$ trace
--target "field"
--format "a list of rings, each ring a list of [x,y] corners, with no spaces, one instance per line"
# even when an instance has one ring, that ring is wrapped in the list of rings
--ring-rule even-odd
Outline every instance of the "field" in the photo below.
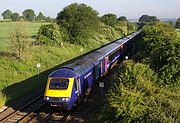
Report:
[[[1,22],[0,25],[0,51],[2,51],[6,50],[6,49],[8,45],[9,40],[8,37],[10,35],[9,33],[16,27],[17,23],[18,22]],[[35,23],[25,22],[26,27],[27,29],[27,33],[28,31],[29,36],[36,34],[37,34],[38,30],[39,29],[41,25],[46,24],[48,23]]]

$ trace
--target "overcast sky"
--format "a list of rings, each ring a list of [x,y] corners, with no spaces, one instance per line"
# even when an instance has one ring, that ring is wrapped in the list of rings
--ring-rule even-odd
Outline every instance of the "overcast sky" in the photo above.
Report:
[[[46,16],[56,17],[57,13],[63,9],[66,6],[70,4],[75,2],[80,3],[84,3],[90,6],[94,9],[98,11],[100,15],[102,15],[108,13],[113,13],[117,15],[118,17],[124,15],[122,16],[126,16],[129,19],[138,19],[141,15],[145,14],[157,16],[159,18],[179,18],[180,16],[180,0],[1,0],[0,7],[0,14],[7,9],[9,9],[14,12],[18,12],[20,15],[24,9],[30,8],[33,9],[36,13],[37,15],[39,11],[43,12]]]

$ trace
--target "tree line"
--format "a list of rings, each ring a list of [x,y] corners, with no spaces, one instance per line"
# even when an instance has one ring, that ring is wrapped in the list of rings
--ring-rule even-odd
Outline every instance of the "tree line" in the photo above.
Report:
[[[20,21],[21,19],[32,22],[36,21],[41,22],[52,22],[53,20],[53,18],[52,18],[48,16],[49,17],[43,16],[45,15],[41,12],[40,11],[36,17],[36,15],[34,11],[35,10],[29,9],[27,9],[22,12],[22,16],[20,16],[20,14],[16,12],[13,13],[11,10],[8,9],[6,10],[1,14],[3,18],[3,19],[11,21]]]
[[[38,40],[40,44],[47,44],[60,45],[62,41],[66,41],[72,43],[83,45],[83,46],[88,45],[89,41],[87,40],[94,37],[92,36],[99,35],[104,35],[105,31],[110,31],[107,35],[111,33],[114,35],[113,32],[115,32],[119,33],[119,37],[122,35],[127,35],[130,31],[135,31],[136,29],[136,24],[129,22],[125,16],[117,17],[117,15],[110,13],[104,15],[100,17],[98,12],[91,7],[85,4],[82,4],[74,3],[67,6],[61,11],[59,12],[55,21],[55,23],[49,25],[45,25],[40,28],[38,35]],[[111,39],[109,40],[113,40],[115,39]]]

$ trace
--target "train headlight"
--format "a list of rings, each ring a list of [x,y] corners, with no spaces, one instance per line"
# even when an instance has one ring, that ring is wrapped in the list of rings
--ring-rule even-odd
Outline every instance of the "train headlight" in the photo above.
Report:
[[[69,98],[62,98],[62,101],[65,101],[67,102],[71,99]]]
[[[69,98],[65,98],[66,101],[69,101],[71,99]]]
[[[62,101],[65,101],[65,98],[62,98]]]
[[[44,100],[49,100],[51,98],[47,97],[44,97]]]

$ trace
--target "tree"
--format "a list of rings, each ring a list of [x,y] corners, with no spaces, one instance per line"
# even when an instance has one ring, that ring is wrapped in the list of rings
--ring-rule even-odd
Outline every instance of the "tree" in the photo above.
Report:
[[[176,23],[175,27],[180,29],[180,18],[178,18],[176,22]]]
[[[101,17],[101,21],[107,25],[114,27],[118,22],[117,17],[115,14],[109,14],[111,13],[107,14],[106,14]]]
[[[29,43],[27,34],[25,26],[22,22],[20,22],[16,25],[15,29],[11,32],[10,33],[10,37],[9,35],[10,39],[10,47],[9,47],[11,52],[15,54],[16,58],[20,60],[21,58],[22,60],[22,57],[24,53],[24,52],[27,48]]]
[[[11,16],[12,21],[19,21],[20,19],[20,17],[18,13],[13,13]]]
[[[22,14],[25,20],[33,22],[31,21],[34,21],[36,16],[34,11],[31,9],[27,9],[25,10],[24,10]]]
[[[150,22],[159,21],[156,16],[143,15],[139,18],[139,22]]]
[[[88,6],[85,4],[80,4],[74,3],[64,8],[63,11],[59,12],[57,18],[57,23],[63,27],[67,30],[68,30],[68,34],[70,35],[71,41],[72,43],[76,43],[80,44],[85,45],[88,43],[87,40],[97,29],[99,22],[98,13],[89,6]]]
[[[11,19],[12,12],[8,9],[1,14],[3,17],[3,19]]]
[[[179,40],[177,34],[177,33],[171,25],[164,24],[158,23],[153,23],[155,24],[145,26],[143,29],[143,33],[142,31],[144,42],[144,47],[146,47],[145,52],[147,53],[147,57],[149,57],[150,61],[150,65],[158,74],[159,72],[159,77],[167,84],[180,84],[180,76],[179,78],[180,70],[180,64],[179,59],[180,55]]]
[[[42,12],[39,12],[38,16],[36,18],[37,21],[43,21],[45,17],[44,16]]]
[[[118,18],[118,21],[128,21],[126,17],[124,16],[122,16]]]
[[[53,22],[54,20],[54,19],[48,16],[49,17],[44,17],[45,21],[48,22]]]

